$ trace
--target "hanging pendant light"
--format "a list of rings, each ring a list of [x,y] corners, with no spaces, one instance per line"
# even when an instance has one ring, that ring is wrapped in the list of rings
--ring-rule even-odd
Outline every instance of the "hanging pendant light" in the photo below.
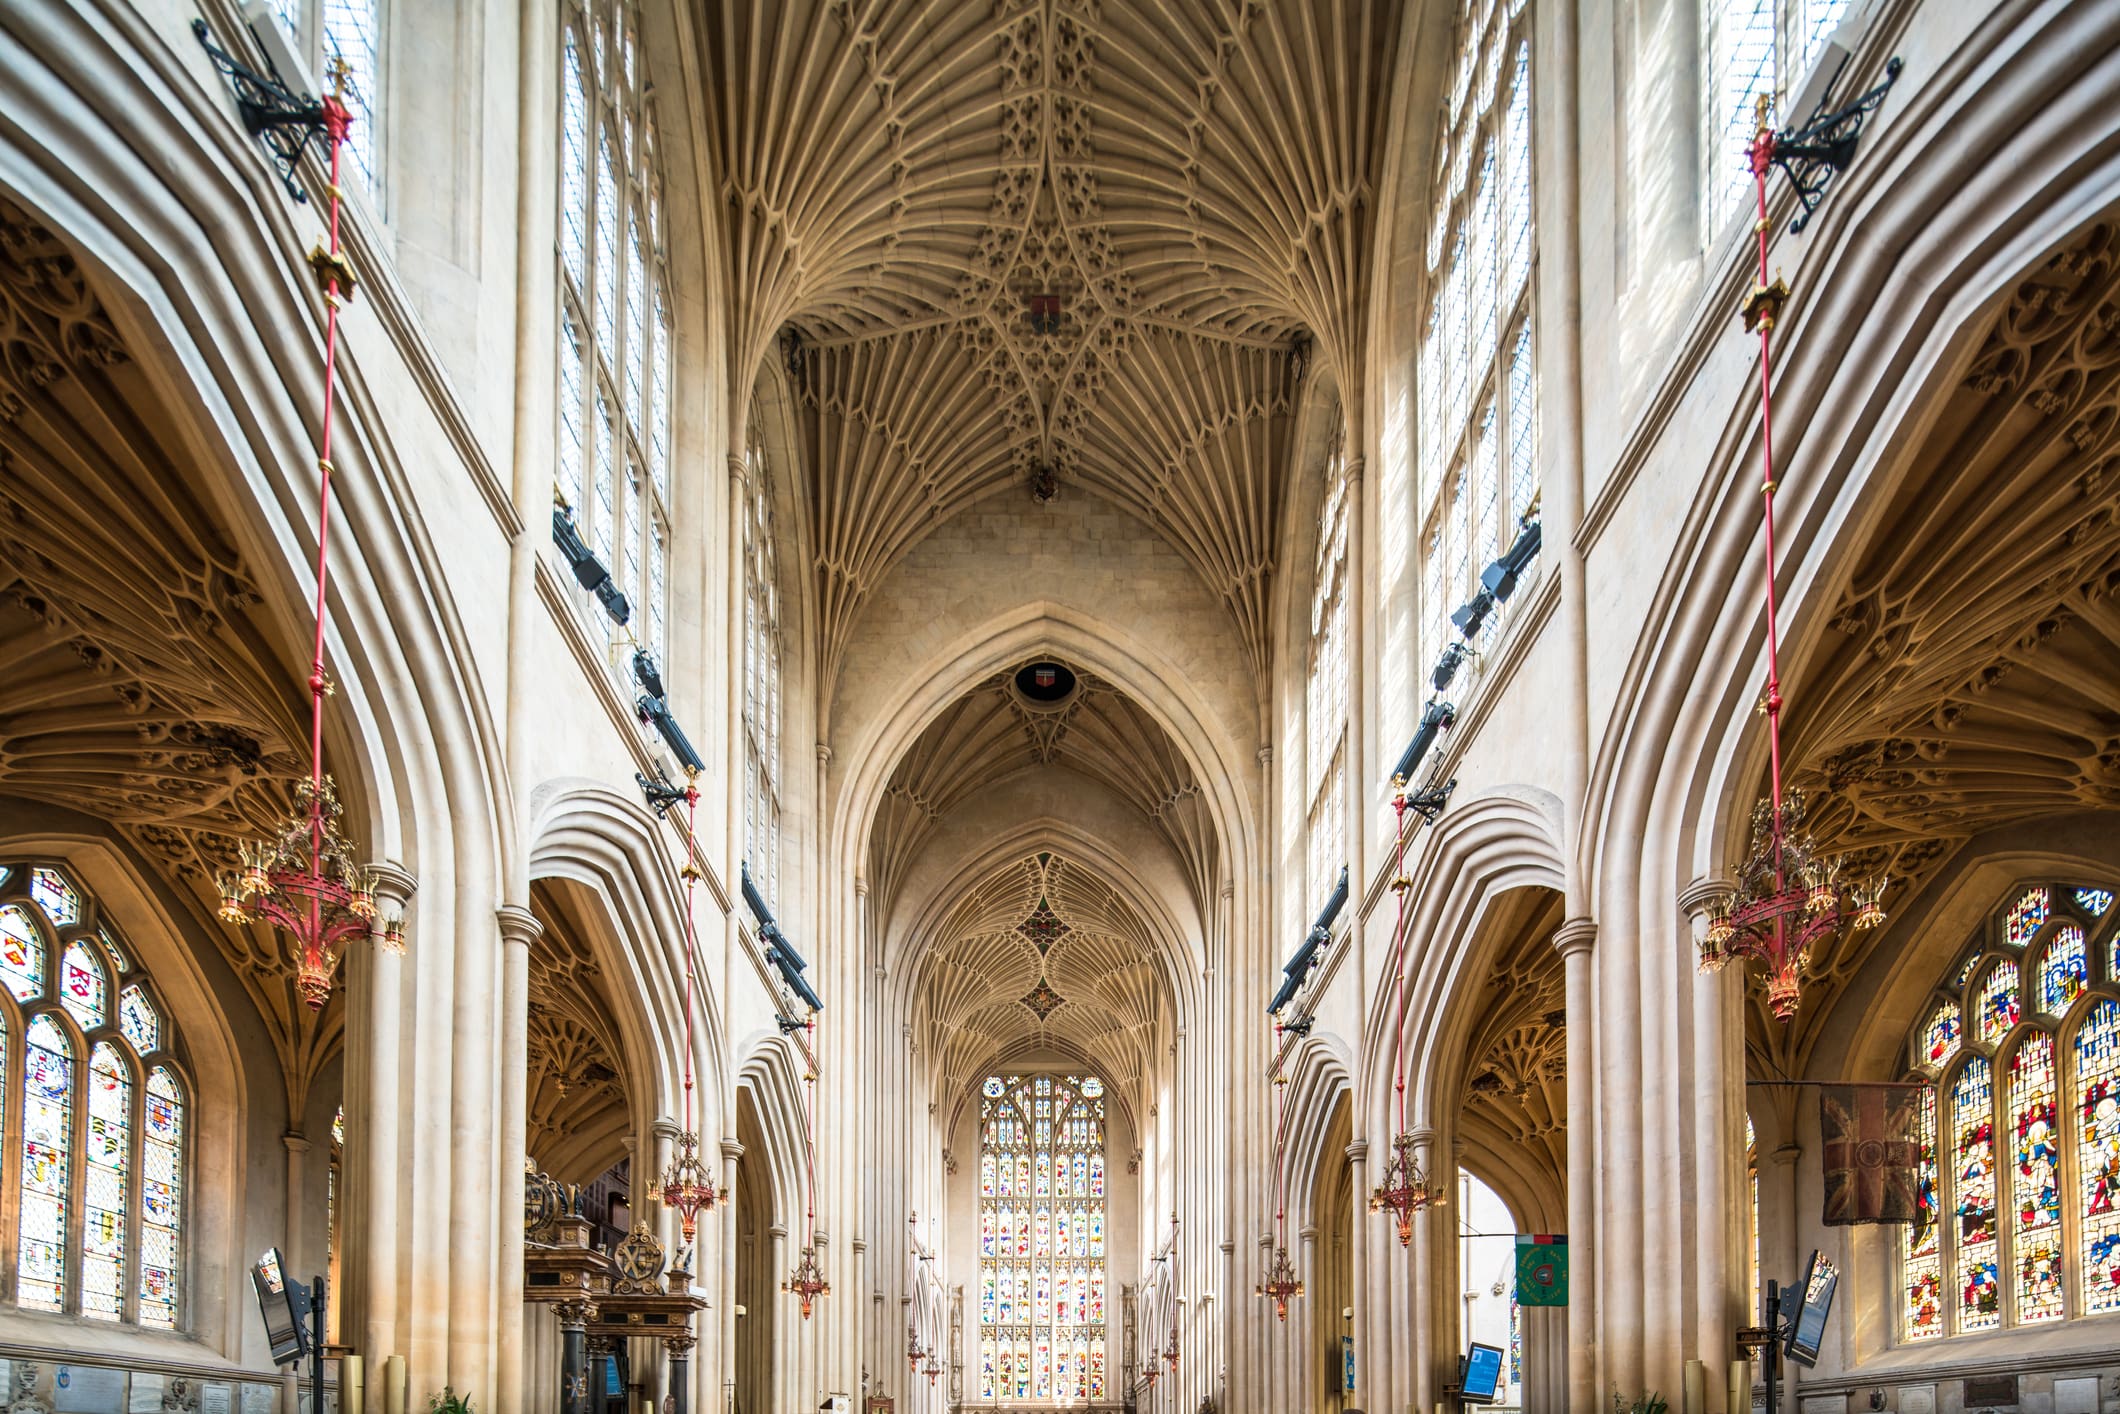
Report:
[[[657,1184],[662,1203],[678,1212],[683,1237],[688,1244],[694,1239],[699,1213],[712,1210],[727,1194],[716,1186],[700,1155],[694,1113],[694,1026],[696,971],[696,938],[694,914],[694,892],[701,873],[696,861],[696,815],[699,796],[695,774],[688,771],[683,796],[687,809],[685,835],[687,858],[681,873],[684,883],[684,1123],[676,1139],[676,1152],[660,1176]]]
[[[1286,1237],[1284,1145],[1287,1116],[1285,1097],[1286,1077],[1277,1067],[1272,1083],[1271,1104],[1277,1113],[1273,1121],[1275,1138],[1273,1156],[1276,1202],[1274,1251],[1264,1278],[1255,1288],[1255,1295],[1273,1300],[1277,1318],[1285,1323],[1290,1299],[1304,1295],[1304,1285],[1288,1255]],[[1285,1029],[1277,1026],[1277,1034]]]
[[[1405,955],[1410,925],[1411,880],[1405,870],[1405,854],[1410,831],[1422,817],[1404,779],[1396,779],[1393,803],[1396,825],[1394,877],[1390,888],[1399,896],[1394,932],[1394,1052],[1397,1129],[1389,1143],[1386,1163],[1379,1183],[1373,1189],[1369,1206],[1372,1213],[1391,1213],[1401,1248],[1410,1247],[1414,1214],[1444,1202],[1444,1192],[1431,1184],[1414,1156],[1416,1141],[1406,1122],[1405,1013]]]

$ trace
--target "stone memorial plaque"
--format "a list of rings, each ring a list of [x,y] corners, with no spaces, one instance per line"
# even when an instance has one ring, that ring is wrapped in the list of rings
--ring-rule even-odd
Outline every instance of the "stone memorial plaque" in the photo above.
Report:
[[[1899,1414],[1935,1414],[1935,1385],[1903,1385],[1896,1390],[1896,1408]]]
[[[2012,1408],[2018,1405],[2018,1381],[2016,1375],[1998,1375],[1967,1378],[1963,1383],[1963,1407],[1968,1410],[2000,1408]]]
[[[2075,1377],[2057,1377],[2053,1382],[2053,1414],[2100,1414],[2099,1379],[2096,1375]]]
[[[232,1414],[233,1392],[229,1384],[221,1382],[206,1382],[199,1387],[199,1414]]]
[[[1800,1403],[1801,1414],[1848,1414],[1848,1397],[1844,1394],[1825,1396],[1806,1396],[1801,1398]]]
[[[281,1390],[276,1384],[246,1383],[241,1387],[240,1414],[277,1414]]]
[[[57,1414],[125,1414],[125,1394],[126,1372],[106,1367],[62,1364],[55,1367],[52,1392],[52,1407]]]

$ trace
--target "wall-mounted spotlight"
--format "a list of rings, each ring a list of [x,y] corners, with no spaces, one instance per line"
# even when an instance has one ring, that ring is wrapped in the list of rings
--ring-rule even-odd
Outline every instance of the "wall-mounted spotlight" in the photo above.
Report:
[[[637,684],[647,695],[664,700],[668,695],[655,660],[643,649],[637,648],[632,657],[632,668]]]
[[[644,694],[637,701],[637,712],[643,724],[654,726],[683,769],[690,775],[704,770],[704,763],[676,722],[665,699]]]
[[[562,502],[556,502],[553,512],[553,537],[579,586],[594,594],[613,621],[622,625],[630,620],[630,605],[611,578],[608,570],[585,543],[573,519],[571,509]]]
[[[1269,1014],[1277,1014],[1293,997],[1318,959],[1318,954],[1324,943],[1329,940],[1332,926],[1349,895],[1348,869],[1343,865],[1334,890],[1317,919],[1294,954],[1284,966],[1284,980],[1267,1009]]]
[[[747,863],[740,863],[740,886],[744,898],[757,920],[759,937],[766,944],[765,957],[777,970],[785,983],[813,1011],[822,1011],[822,1002],[802,975],[808,965],[777,925],[777,921],[750,878]]]
[[[1451,622],[1465,639],[1470,640],[1477,635],[1487,615],[1495,605],[1495,597],[1484,589],[1478,594],[1451,614]]]
[[[1418,729],[1393,770],[1392,779],[1399,782],[1410,780],[1441,731],[1449,728],[1455,721],[1454,706],[1447,702],[1432,699],[1426,706]]]
[[[1454,641],[1445,648],[1432,673],[1432,684],[1437,693],[1447,689],[1456,672],[1470,652],[1469,646],[1462,641]]]
[[[1512,594],[1522,573],[1537,556],[1542,546],[1542,530],[1540,521],[1534,519],[1524,522],[1515,540],[1501,558],[1493,562],[1482,572],[1481,579],[1485,592],[1498,602],[1506,601]]]

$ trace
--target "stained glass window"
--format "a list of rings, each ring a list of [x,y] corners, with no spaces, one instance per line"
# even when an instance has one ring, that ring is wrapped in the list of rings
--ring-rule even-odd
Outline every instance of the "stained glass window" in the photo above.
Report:
[[[46,967],[46,953],[42,935],[32,920],[27,909],[19,905],[9,905],[0,909],[0,979],[18,1000],[27,1000],[43,992]]]
[[[1976,1033],[1983,1042],[1992,1043],[2003,1037],[2021,1018],[2017,968],[2015,963],[2004,960],[1987,973],[1979,989],[1976,1002]]]
[[[558,146],[560,216],[557,486],[588,543],[628,597],[634,634],[651,655],[662,660],[667,612],[669,368],[672,340],[655,125],[646,73],[636,62],[611,63],[612,53],[634,54],[638,19],[634,0],[570,0],[562,8]],[[599,608],[595,621],[610,624]]]
[[[2024,891],[2008,909],[2004,918],[2004,939],[2011,947],[2022,948],[2046,921],[2050,912],[2050,890],[2044,886],[2035,886]]]
[[[157,1066],[148,1079],[142,1152],[142,1227],[139,1320],[142,1325],[170,1328],[175,1325],[179,1286],[180,1230],[183,1173],[184,1101],[176,1080],[166,1068]]]
[[[1957,1204],[1958,1328],[1962,1331],[1988,1330],[2000,1324],[1996,1214],[1996,1189],[1991,1074],[1988,1062],[1977,1055],[1969,1059],[1951,1093],[1950,1107],[1955,1161],[1954,1184]]]
[[[107,987],[101,967],[84,941],[77,940],[67,947],[62,957],[60,982],[62,1003],[85,1031],[101,1026],[106,1018]]]
[[[2085,989],[2088,981],[2084,931],[2079,925],[2068,921],[2056,929],[2049,941],[2039,968],[2039,1005],[2041,1010],[2052,1016],[2061,1016]]]
[[[1904,1300],[1903,1319],[1907,1338],[1915,1340],[1939,1337],[1945,1332],[1942,1296],[1941,1213],[1937,1176],[1937,1106],[1934,1088],[1923,1088],[1919,1112],[1919,1139],[1922,1161],[1915,1222],[1902,1229],[1902,1260]]]
[[[989,1076],[981,1090],[980,1398],[1090,1401],[1105,1397],[1106,1273],[1105,1115],[1103,1083],[1095,1076]]]
[[[25,1308],[62,1311],[66,1301],[66,1240],[72,1169],[73,1055],[70,1039],[49,1012],[37,1015],[27,1027],[24,1070],[20,1237],[17,1300]]]
[[[754,883],[770,904],[778,897],[781,817],[781,742],[784,645],[775,507],[775,469],[760,439],[763,412],[754,402],[749,419],[751,434],[746,463],[745,518],[743,530],[745,602],[743,719],[745,751],[745,858]]]
[[[2034,1030],[2017,1049],[2010,1062],[2009,1113],[2015,1162],[2011,1178],[2017,1272],[2017,1310],[2019,1323],[2060,1319],[2064,1313],[2061,1249],[2060,1164],[2061,1134],[2058,1123],[2058,1086],[2052,1039]]]
[[[0,881],[15,881],[24,890],[0,910],[0,1118],[15,1118],[18,1127],[0,1126],[18,1145],[16,1161],[0,1167],[0,1179],[17,1216],[13,1240],[13,1302],[18,1308],[174,1328],[178,1317],[177,1264],[182,1238],[179,1186],[183,1162],[181,1104],[173,1071],[163,1064],[142,1084],[142,1056],[168,1057],[172,1038],[146,975],[110,923],[99,919],[96,902],[55,870],[0,866]],[[61,926],[71,933],[52,964],[45,938]]]
[[[2090,1008],[2075,1037],[2075,1087],[2080,1111],[2078,1165],[2082,1183],[2081,1215],[2084,1250],[2084,1311],[2094,1313],[2120,1310],[2120,1003],[2102,998]]]
[[[1938,1068],[1946,1064],[1958,1048],[1960,1029],[1959,1008],[1957,1002],[1945,1002],[1936,1007],[1923,1029],[1922,1059],[1925,1064]]]
[[[1535,257],[1532,172],[1530,20],[1524,6],[1461,0],[1457,15],[1450,102],[1437,145],[1427,253],[1429,300],[1417,366],[1417,541],[1422,547],[1421,658],[1424,668],[1437,660],[1451,637],[1450,614],[1480,591],[1477,575],[1513,541],[1518,521],[1537,497],[1537,378],[1531,339],[1531,274]],[[1493,634],[1505,611],[1498,604],[1481,624],[1480,637]]]
[[[2108,890],[2088,888],[2076,889],[2073,896],[2078,906],[2093,919],[2100,919],[2112,905],[2114,894]]]
[[[87,1152],[85,1158],[82,1315],[105,1320],[121,1320],[126,1296],[126,1259],[131,1153],[132,1079],[130,1069],[113,1043],[98,1044],[91,1057],[88,1094]]]

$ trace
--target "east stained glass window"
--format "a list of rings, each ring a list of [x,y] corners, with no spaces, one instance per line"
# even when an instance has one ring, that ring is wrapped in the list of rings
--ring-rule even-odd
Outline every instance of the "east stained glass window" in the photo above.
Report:
[[[15,1119],[16,1160],[0,1167],[16,1212],[13,1301],[18,1308],[166,1328],[178,1325],[184,1157],[184,1100],[172,1063],[170,1024],[155,998],[151,980],[108,923],[98,919],[96,902],[55,868],[0,868],[0,1117]]]
[[[2017,1273],[2016,1303],[2019,1323],[2060,1319],[2064,1313],[2061,1248],[2060,1145],[2057,1106],[2058,1088],[2052,1039],[2034,1030],[2016,1050],[2010,1062],[2009,1107],[2014,1163],[2011,1179]]]
[[[672,336],[657,131],[647,76],[635,59],[639,18],[634,0],[568,0],[561,8],[558,146],[559,258],[556,482],[583,535],[628,599],[633,637],[660,663],[665,656],[667,557],[670,544],[668,445]],[[615,635],[619,631],[599,608],[593,617]]]
[[[1008,1401],[1075,1401],[1103,1399],[1106,1392],[1106,1270],[1105,1091],[1095,1076],[1041,1075],[988,1076],[981,1091],[979,1398]]]
[[[1926,1080],[1921,1115],[1920,1220],[1904,1229],[1897,1245],[1901,1285],[1900,1336],[1909,1341],[2049,1323],[2120,1310],[2120,999],[2104,994],[2120,980],[2103,962],[2120,944],[2120,915],[2082,900],[2091,885],[2034,884],[1999,897],[1966,962],[1953,964],[1934,1002],[1908,1040],[1914,1066]],[[2025,1026],[2027,1011],[2042,1019]]]

